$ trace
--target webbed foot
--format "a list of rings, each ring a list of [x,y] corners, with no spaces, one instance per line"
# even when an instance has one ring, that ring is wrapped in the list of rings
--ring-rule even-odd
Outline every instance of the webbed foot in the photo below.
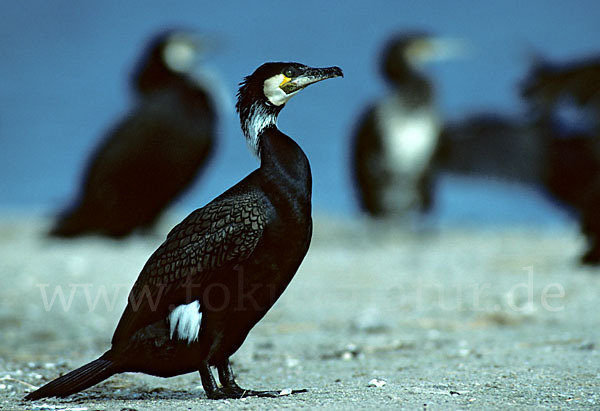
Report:
[[[199,370],[204,389],[209,399],[237,399],[255,396],[256,397],[269,397],[273,398],[283,396],[307,392],[307,389],[293,390],[287,389],[279,391],[266,390],[268,391],[247,390],[240,387],[235,381],[229,360],[226,360],[224,363],[217,366],[220,381],[222,386],[218,387],[207,362],[203,362]]]

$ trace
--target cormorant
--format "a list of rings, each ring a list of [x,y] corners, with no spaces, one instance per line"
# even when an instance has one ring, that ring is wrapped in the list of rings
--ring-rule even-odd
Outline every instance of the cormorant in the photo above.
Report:
[[[197,61],[203,46],[199,37],[190,32],[179,30],[170,30],[156,36],[150,43],[139,62],[132,78],[132,83],[137,95],[137,103],[128,115],[109,132],[106,138],[92,155],[84,173],[79,195],[74,204],[61,215],[49,234],[56,236],[70,237],[91,233],[115,237],[127,236],[136,228],[150,228],[164,209],[194,181],[212,153],[215,139],[217,117],[214,103],[205,86],[194,73]]]
[[[311,202],[311,173],[308,159],[294,140],[279,131],[276,125],[278,114],[290,98],[308,85],[326,79],[343,75],[339,67],[315,69],[300,63],[264,63],[240,85],[236,107],[240,115],[241,127],[251,149],[260,159],[260,167],[234,186],[202,208],[196,210],[171,230],[166,240],[152,255],[142,270],[129,296],[128,304],[118,324],[112,340],[112,348],[99,358],[49,383],[25,397],[30,400],[54,396],[63,397],[85,389],[117,373],[131,371],[166,377],[198,371],[207,396],[212,399],[278,395],[277,391],[254,391],[241,389],[235,382],[229,358],[242,344],[251,328],[259,321],[287,287],[307,252],[312,235]],[[218,387],[210,367],[216,367],[222,387]]]
[[[450,50],[448,44],[422,33],[413,33],[395,37],[386,45],[382,57],[383,74],[394,88],[392,94],[367,109],[359,123],[353,138],[352,164],[356,189],[360,205],[369,214],[376,217],[404,216],[413,209],[428,210],[432,204],[432,186],[430,164],[436,150],[441,124],[434,102],[434,92],[429,81],[419,70],[421,64]]]
[[[588,249],[581,258],[582,262],[588,264],[600,264],[600,226],[596,212],[600,206],[600,58],[595,58],[562,64],[543,62],[536,63],[522,89],[522,95],[527,101],[537,124],[547,141],[547,157],[544,169],[544,183],[549,192],[557,199],[574,210],[579,216],[582,231],[588,241]]]

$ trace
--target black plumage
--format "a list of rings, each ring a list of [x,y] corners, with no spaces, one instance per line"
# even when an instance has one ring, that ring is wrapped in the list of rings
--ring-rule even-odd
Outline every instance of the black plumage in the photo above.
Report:
[[[250,146],[261,159],[260,167],[234,186],[205,206],[193,212],[169,233],[166,240],[148,260],[131,291],[128,304],[113,336],[111,349],[98,359],[49,383],[25,398],[30,400],[53,396],[65,396],[82,390],[118,372],[131,371],[166,377],[199,370],[203,386],[209,398],[237,398],[250,395],[270,396],[279,395],[276,391],[244,391],[235,382],[228,358],[240,347],[250,330],[265,314],[287,287],[307,252],[312,234],[311,203],[311,174],[308,160],[299,145],[276,128],[277,116],[289,98],[308,85],[321,80],[343,75],[339,68],[315,69],[295,63],[266,63],[249,76],[240,87],[237,106],[242,126]],[[221,387],[217,387],[211,368],[217,367]]]
[[[600,266],[600,178],[596,178],[587,189],[585,197],[581,206],[581,213],[580,222],[582,234],[586,237],[587,243],[587,247],[580,259],[583,264]]]
[[[595,56],[585,59],[580,59],[564,62],[553,62],[540,58],[534,62],[529,75],[521,87],[522,96],[536,105],[538,109],[544,111],[554,106],[562,99],[567,98],[572,99],[576,105],[583,106],[590,104],[595,105],[599,104],[600,94],[600,57]]]
[[[437,147],[441,122],[435,106],[434,90],[430,82],[420,71],[420,65],[434,56],[438,51],[435,40],[424,33],[411,33],[394,37],[385,47],[382,57],[382,72],[393,88],[392,93],[367,109],[360,119],[353,137],[351,159],[355,188],[361,208],[374,217],[403,217],[413,210],[427,211],[431,206],[433,199],[432,171],[430,166]]]
[[[214,149],[217,117],[214,103],[206,86],[199,81],[195,71],[201,47],[200,39],[188,32],[171,30],[157,36],[151,41],[139,62],[131,80],[136,96],[136,102],[130,113],[111,130],[92,155],[85,170],[77,200],[58,219],[50,234],[55,236],[70,237],[91,233],[122,238],[138,228],[150,228],[161,214],[199,175]]]
[[[582,231],[588,241],[588,248],[582,257],[582,262],[588,264],[600,264],[600,224],[597,216],[600,205],[600,58],[593,58],[559,64],[541,61],[535,64],[522,88],[522,95],[527,100],[532,115],[539,130],[547,142],[547,155],[543,172],[543,182],[548,191],[560,202],[576,212],[580,220]]]
[[[443,129],[440,138],[439,150],[435,160],[436,166],[440,171],[484,177],[510,181],[531,185],[540,186],[542,181],[543,167],[546,156],[546,140],[533,124],[520,117],[514,117],[493,113],[478,113],[461,120],[447,124]]]

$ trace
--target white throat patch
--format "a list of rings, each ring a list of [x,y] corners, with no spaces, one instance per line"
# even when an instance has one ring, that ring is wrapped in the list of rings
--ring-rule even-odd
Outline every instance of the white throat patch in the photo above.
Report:
[[[176,331],[177,334],[177,338],[181,340],[187,340],[188,344],[198,340],[198,336],[202,315],[200,311],[200,304],[198,300],[186,305],[182,304],[175,308],[168,316],[168,320],[170,327],[170,339],[173,339]]]
[[[399,96],[391,96],[376,108],[377,123],[382,136],[382,142],[388,163],[398,173],[420,175],[428,167],[437,144],[441,127],[439,117],[433,108],[423,107],[412,109],[407,107]]]
[[[257,103],[252,106],[248,115],[245,119],[242,125],[242,129],[247,141],[248,146],[252,153],[258,158],[260,154],[260,147],[259,135],[264,129],[270,126],[277,126],[277,115],[268,111],[264,105]]]
[[[175,38],[169,42],[163,52],[163,59],[167,66],[173,71],[180,73],[187,73],[193,68],[196,57],[196,52],[193,46],[189,42],[184,39],[179,39]]]
[[[286,103],[293,96],[297,93],[297,91],[289,94],[286,94],[280,87],[285,77],[283,74],[278,74],[264,81],[263,91],[265,95],[270,103],[276,106],[280,106]]]

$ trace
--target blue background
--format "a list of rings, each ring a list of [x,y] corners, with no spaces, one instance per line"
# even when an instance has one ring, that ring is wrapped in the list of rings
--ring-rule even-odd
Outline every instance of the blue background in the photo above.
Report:
[[[298,141],[312,162],[314,180],[314,208],[317,213],[357,215],[348,168],[349,136],[364,106],[386,92],[378,72],[377,57],[383,42],[394,32],[419,28],[467,40],[469,53],[461,59],[432,65],[428,71],[438,88],[440,110],[447,119],[456,119],[483,109],[516,115],[524,111],[517,92],[518,83],[524,78],[534,53],[556,60],[586,57],[600,51],[600,4],[597,0],[579,1],[517,0],[501,1],[294,1],[221,2],[185,1],[4,1],[0,2],[0,208],[52,213],[72,200],[85,161],[106,130],[128,110],[132,101],[127,78],[148,38],[161,29],[175,26],[196,29],[212,37],[216,46],[205,62],[221,78],[221,140],[208,171],[175,206],[184,213],[200,206],[249,173],[257,164],[246,148],[233,107],[238,82],[266,60],[292,60],[315,66],[338,65],[344,69],[345,79],[332,80],[307,89],[293,99],[279,117],[279,127]],[[570,220],[539,192],[507,184],[446,176],[441,179],[434,216],[440,220],[471,222],[559,223]]]

